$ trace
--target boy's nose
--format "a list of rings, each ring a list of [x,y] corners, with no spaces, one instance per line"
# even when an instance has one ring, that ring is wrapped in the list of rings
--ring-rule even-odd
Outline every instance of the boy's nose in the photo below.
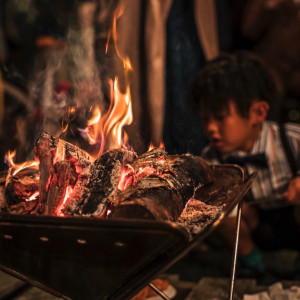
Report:
[[[218,131],[218,127],[217,123],[215,119],[211,117],[212,118],[210,118],[206,121],[205,128],[208,133],[211,134]]]

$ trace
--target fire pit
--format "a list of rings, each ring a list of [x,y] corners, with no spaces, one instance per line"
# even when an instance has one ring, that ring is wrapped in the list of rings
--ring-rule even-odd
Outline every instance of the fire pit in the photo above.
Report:
[[[194,198],[189,201],[177,220],[159,219],[151,219],[128,214],[128,208],[114,218],[96,218],[77,216],[60,217],[45,215],[26,215],[2,213],[0,220],[1,235],[0,240],[0,268],[4,271],[11,274],[64,299],[128,299],[161,273],[181,258],[206,237],[240,201],[247,192],[253,180],[254,176],[246,178],[241,168],[231,165],[218,165],[210,167],[215,179],[195,190]]]

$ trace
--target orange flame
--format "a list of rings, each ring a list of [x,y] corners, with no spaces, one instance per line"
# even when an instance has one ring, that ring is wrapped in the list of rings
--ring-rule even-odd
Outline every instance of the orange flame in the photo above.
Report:
[[[106,53],[108,52],[110,37],[112,36],[115,48],[117,55],[121,58],[117,45],[117,20],[123,15],[124,11],[124,7],[123,5],[119,5],[115,11],[114,14],[110,31],[109,30],[108,35],[105,52]]]
[[[165,145],[163,141],[161,141],[159,147],[160,148],[161,148],[165,149]]]
[[[101,117],[101,113],[100,108],[96,107],[93,112],[93,116],[88,122],[88,128],[84,131],[88,139],[91,144],[100,143],[100,149],[98,155],[101,155],[105,150],[109,149],[122,147],[127,145],[128,140],[128,136],[124,130],[123,132],[123,126],[131,124],[133,120],[132,111],[131,97],[129,85],[127,86],[125,95],[120,90],[118,84],[118,78],[116,78],[114,82],[111,79],[109,82],[111,90],[111,103],[108,111]]]
[[[154,149],[155,148],[152,142],[151,142],[148,149],[148,152]]]
[[[27,161],[20,164],[16,164],[14,163],[14,159],[16,155],[16,150],[12,151],[8,151],[8,152],[5,156],[5,158],[8,164],[11,169],[11,175],[13,176],[15,175],[22,170],[26,168],[36,168],[36,170],[39,166],[39,162],[37,161]]]
[[[120,18],[124,11],[123,6],[119,6],[116,10],[114,14],[111,30],[109,31],[106,47],[106,54],[108,50],[110,37],[114,38],[113,39],[115,49],[118,56],[123,61],[124,77],[126,84],[125,93],[122,93],[120,89],[118,77],[113,80],[109,79],[110,91],[110,97],[111,101],[109,109],[103,116],[99,108],[98,107],[94,108],[92,118],[88,121],[87,128],[82,131],[92,145],[97,143],[101,146],[98,153],[99,157],[105,150],[127,146],[128,140],[128,134],[123,130],[124,126],[132,124],[133,119],[131,97],[130,86],[128,78],[129,74],[133,69],[132,65],[128,57],[123,57],[120,53],[117,44],[117,19]]]
[[[152,142],[151,142],[149,146],[147,151],[150,151],[156,148]],[[163,141],[161,141],[158,147],[159,148],[160,148],[164,149],[165,147],[165,145]]]

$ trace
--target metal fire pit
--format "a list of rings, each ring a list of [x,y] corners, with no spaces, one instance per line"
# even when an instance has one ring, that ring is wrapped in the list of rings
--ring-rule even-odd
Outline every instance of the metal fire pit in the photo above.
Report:
[[[244,174],[241,168],[232,165],[214,166],[217,177],[216,183],[208,187],[203,191],[198,193],[199,200],[222,206],[222,212],[195,237],[191,240],[187,230],[175,222],[160,222],[136,219],[132,220],[106,220],[87,218],[64,218],[22,215],[3,215],[0,219],[0,269],[31,284],[64,299],[128,299],[176,262],[202,241],[241,200],[248,190],[253,180],[253,175],[244,180]],[[212,193],[217,188],[219,193]]]

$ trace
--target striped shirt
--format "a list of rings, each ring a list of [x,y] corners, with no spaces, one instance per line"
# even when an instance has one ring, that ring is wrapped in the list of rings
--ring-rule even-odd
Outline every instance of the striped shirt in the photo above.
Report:
[[[285,150],[281,140],[278,124],[272,121],[265,121],[258,139],[253,146],[249,153],[242,151],[235,151],[227,154],[222,158],[224,162],[228,156],[234,156],[241,157],[261,153],[265,153],[267,161],[268,168],[264,168],[248,164],[243,165],[243,167],[247,175],[257,171],[257,176],[251,187],[251,192],[247,194],[249,203],[257,204],[262,209],[266,209],[279,208],[288,205],[282,196],[287,189],[289,183],[293,177],[293,174],[289,164]],[[292,123],[286,123],[285,128],[286,136],[297,165],[297,175],[300,175],[300,124]],[[209,163],[216,164],[220,162],[216,149],[209,145],[203,149],[202,155]]]

